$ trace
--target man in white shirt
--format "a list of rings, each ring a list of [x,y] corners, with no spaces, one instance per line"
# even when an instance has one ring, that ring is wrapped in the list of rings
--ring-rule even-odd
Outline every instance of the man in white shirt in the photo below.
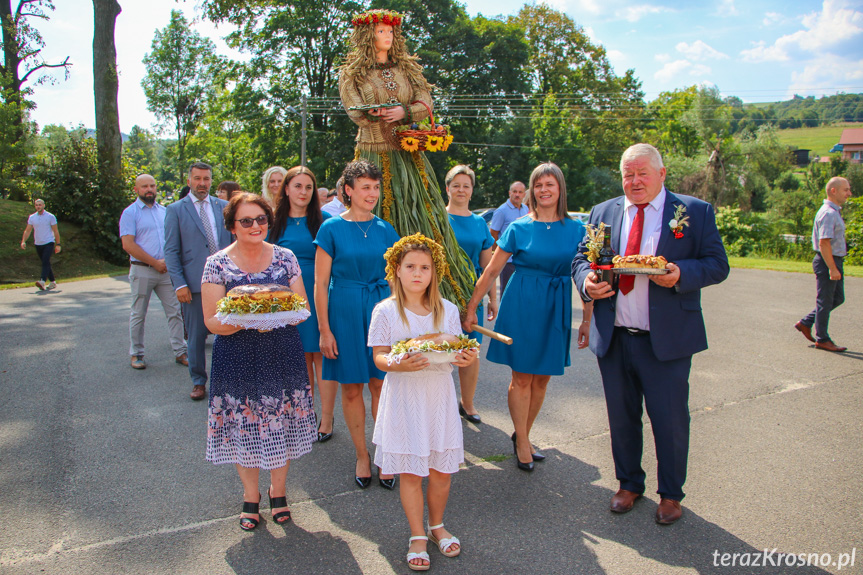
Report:
[[[21,249],[26,249],[26,242],[30,235],[31,231],[34,232],[34,242],[37,254],[42,262],[41,277],[35,284],[39,290],[45,290],[48,281],[47,290],[56,288],[55,278],[50,262],[52,254],[61,252],[59,231],[56,217],[45,209],[45,203],[41,198],[34,201],[36,212],[29,216],[27,225],[22,236]]]
[[[597,227],[601,222],[610,226],[612,249],[622,255],[661,255],[668,261],[665,275],[619,275],[616,290],[591,269],[583,243],[572,263],[572,278],[584,301],[595,301],[589,343],[597,358],[604,387],[616,475],[620,488],[611,501],[610,511],[625,514],[644,493],[646,475],[641,465],[643,447],[642,426],[642,402],[646,407],[653,431],[658,468],[658,492],[662,496],[654,519],[663,526],[676,522],[682,515],[683,486],[685,482],[689,447],[689,378],[692,356],[707,348],[706,330],[701,310],[700,289],[724,281],[730,270],[711,204],[692,197],[673,194],[664,187],[666,170],[658,150],[647,144],[636,144],[625,151],[620,162],[624,195],[593,207],[588,223]]]
[[[188,366],[187,353],[181,310],[164,259],[164,226],[166,209],[156,201],[156,180],[148,174],[142,174],[136,178],[134,190],[138,196],[137,200],[125,209],[120,218],[119,231],[123,247],[130,257],[129,282],[133,298],[130,316],[130,345],[131,367],[135,369],[145,369],[144,327],[150,296],[155,292],[161,303],[167,319],[171,343],[177,364]]]
[[[321,207],[322,212],[328,213],[333,216],[341,215],[347,209],[343,203],[343,195],[344,179],[340,178],[337,183],[336,188],[336,197],[326,204]]]

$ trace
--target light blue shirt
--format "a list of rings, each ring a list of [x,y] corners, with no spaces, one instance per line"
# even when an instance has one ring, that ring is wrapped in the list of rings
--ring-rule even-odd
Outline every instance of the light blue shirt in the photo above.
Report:
[[[164,225],[166,214],[166,208],[157,202],[150,207],[139,198],[124,210],[121,216],[119,224],[119,233],[120,237],[128,235],[135,237],[135,243],[139,246],[149,255],[158,260],[164,259],[165,230]],[[139,261],[135,258],[130,256],[130,260]]]
[[[498,237],[502,236],[504,232],[513,221],[529,213],[528,207],[523,202],[518,209],[512,203],[509,199],[503,204],[497,208],[493,214],[490,224],[490,229],[499,233]],[[512,262],[512,257],[510,257],[508,263]]]
[[[847,255],[847,249],[845,235],[845,223],[841,216],[841,206],[825,198],[821,207],[815,217],[812,235],[812,242],[814,251],[821,252],[820,243],[821,239],[831,239],[831,251],[833,256],[843,257]]]

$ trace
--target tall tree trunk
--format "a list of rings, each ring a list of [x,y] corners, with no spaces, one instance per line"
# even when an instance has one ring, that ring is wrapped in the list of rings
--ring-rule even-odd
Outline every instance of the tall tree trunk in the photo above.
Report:
[[[115,26],[116,17],[120,14],[121,8],[116,0],[93,0],[94,10],[94,37],[93,44],[94,88],[97,140],[101,180],[103,185],[120,187],[121,183],[121,151],[122,143],[120,131],[117,95],[118,91],[118,78],[116,65]]]

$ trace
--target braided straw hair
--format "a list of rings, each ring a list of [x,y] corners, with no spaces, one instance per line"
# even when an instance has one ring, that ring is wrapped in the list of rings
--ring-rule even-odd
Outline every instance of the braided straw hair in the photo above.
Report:
[[[352,78],[366,78],[376,66],[376,51],[374,46],[375,32],[375,25],[361,25],[354,28],[350,38],[351,49],[340,69],[340,73]],[[399,65],[411,84],[420,89],[431,91],[433,86],[427,82],[422,73],[422,67],[417,56],[408,53],[405,39],[403,35],[401,26],[393,26],[393,43],[388,53],[389,60]]]

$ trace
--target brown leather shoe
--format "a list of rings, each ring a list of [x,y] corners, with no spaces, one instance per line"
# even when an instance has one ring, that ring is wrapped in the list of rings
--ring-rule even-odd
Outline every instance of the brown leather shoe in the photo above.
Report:
[[[130,364],[133,369],[142,370],[146,368],[146,364],[141,354],[136,356],[131,356],[131,362]]]
[[[190,394],[190,398],[193,400],[202,400],[206,397],[205,385],[194,385],[191,393]]]
[[[643,496],[641,494],[623,489],[619,489],[615,495],[611,498],[610,510],[615,513],[625,513],[631,510],[636,500]]]
[[[805,338],[812,342],[816,342],[815,338],[811,335],[811,327],[804,324],[799,320],[794,326],[796,330],[802,333]]]
[[[175,358],[175,362],[180,365],[187,366],[189,365],[186,352]]]
[[[682,508],[680,502],[675,500],[662,498],[656,512],[656,523],[663,525],[669,525],[674,523],[682,517]]]
[[[838,346],[830,340],[827,340],[823,342],[816,342],[815,348],[833,352],[844,352],[848,349],[846,347]]]

